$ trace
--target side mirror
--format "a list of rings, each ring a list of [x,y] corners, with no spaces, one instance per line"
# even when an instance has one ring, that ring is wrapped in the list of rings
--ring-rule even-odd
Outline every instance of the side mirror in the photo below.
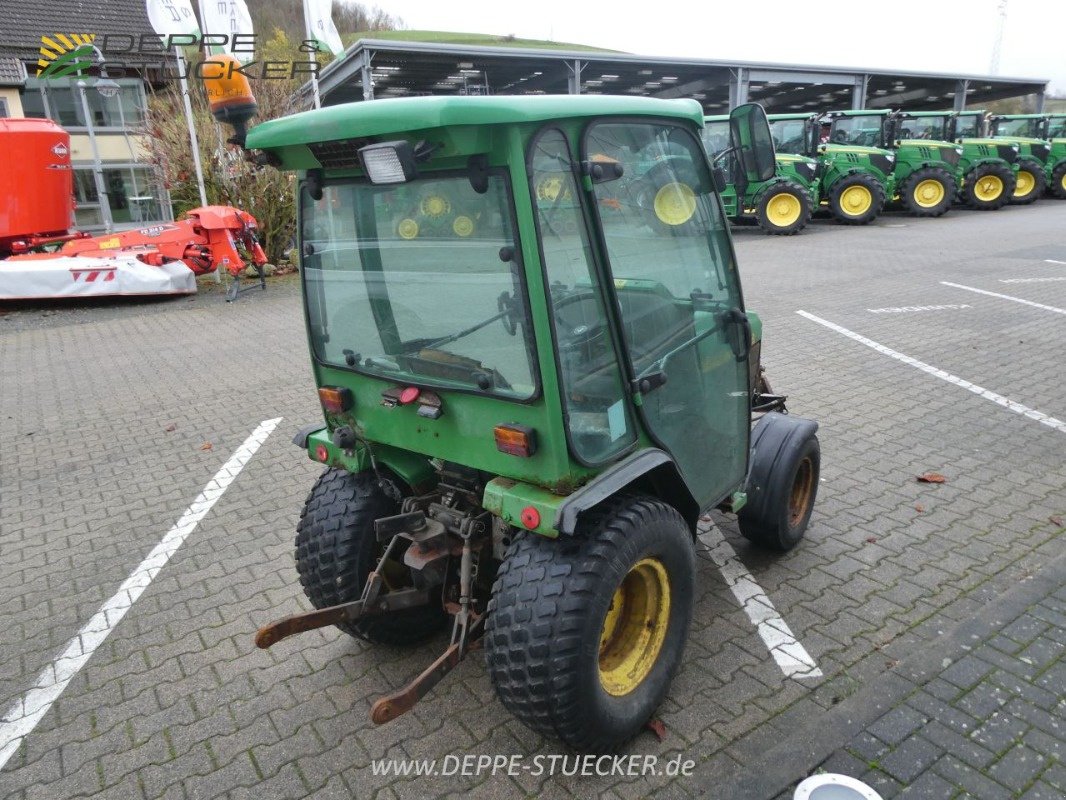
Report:
[[[582,162],[582,171],[591,178],[593,184],[605,183],[622,178],[624,171],[623,165],[615,159],[600,155],[593,155],[589,160]]]
[[[713,178],[715,186],[719,194],[720,194],[726,190],[728,186],[728,180],[723,168],[719,166],[715,166],[713,169]]]
[[[732,144],[736,150],[739,164],[744,177],[748,183],[763,182],[772,178],[776,172],[775,151],[767,117],[762,106],[756,103],[750,103],[736,107],[730,114],[730,125]]]

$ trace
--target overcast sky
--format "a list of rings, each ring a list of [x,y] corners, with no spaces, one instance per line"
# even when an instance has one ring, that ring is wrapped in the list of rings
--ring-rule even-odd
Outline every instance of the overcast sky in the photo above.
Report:
[[[862,0],[757,0],[693,3],[662,0],[641,3],[534,0],[527,2],[468,0],[371,0],[393,15],[401,17],[408,28],[486,33],[578,43],[650,55],[746,60],[988,74],[998,27],[1000,0],[896,0],[887,4]],[[1062,0],[1009,0],[999,71],[1001,76],[1050,79],[1057,93],[1066,94],[1066,49],[1062,37],[1066,27],[1066,3]]]

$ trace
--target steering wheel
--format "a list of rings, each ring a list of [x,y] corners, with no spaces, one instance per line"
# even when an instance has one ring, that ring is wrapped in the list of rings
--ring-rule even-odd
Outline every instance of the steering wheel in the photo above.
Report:
[[[574,322],[567,320],[563,310],[579,303],[594,300],[595,296],[591,291],[579,291],[561,297],[553,303],[553,312],[560,337],[560,346],[581,347],[591,345],[603,339],[607,333],[607,325],[602,317],[589,322],[584,321]]]

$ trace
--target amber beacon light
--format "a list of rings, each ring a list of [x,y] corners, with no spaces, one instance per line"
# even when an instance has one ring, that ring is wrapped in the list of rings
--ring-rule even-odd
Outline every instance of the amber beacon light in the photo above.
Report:
[[[235,134],[230,141],[243,146],[247,131],[247,123],[257,115],[258,108],[248,77],[240,71],[241,63],[231,55],[213,55],[204,60],[202,67],[203,82],[211,112],[217,121],[232,126]]]

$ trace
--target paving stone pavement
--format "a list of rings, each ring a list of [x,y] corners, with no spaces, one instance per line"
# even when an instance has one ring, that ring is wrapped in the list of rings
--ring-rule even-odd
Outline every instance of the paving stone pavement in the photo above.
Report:
[[[1021,789],[1047,785],[1061,792],[1061,765],[1051,763],[1061,741],[1063,679],[1059,595],[1031,603],[1006,622],[966,658],[958,657],[921,691],[907,668],[917,656],[948,644],[997,600],[1036,579],[1063,553],[1064,530],[1051,519],[1066,514],[1066,436],[796,316],[801,308],[1053,416],[1066,420],[1062,315],[942,286],[942,279],[1066,308],[1066,283],[1001,284],[1000,279],[1066,274],[1044,259],[1066,261],[1066,203],[1043,202],[987,214],[958,211],[932,221],[889,215],[866,229],[817,222],[800,236],[778,239],[740,228],[736,238],[748,303],[765,319],[764,361],[776,387],[790,395],[790,409],[822,423],[823,483],[807,540],[784,557],[750,548],[727,517],[716,518],[722,532],[824,673],[822,680],[785,680],[711,561],[701,558],[694,624],[682,669],[660,713],[668,736],[641,735],[625,752],[694,759],[695,775],[587,778],[562,776],[386,777],[373,774],[373,759],[483,754],[561,754],[558,744],[528,732],[498,706],[480,660],[470,658],[408,715],[377,729],[366,718],[371,702],[422,669],[445,646],[441,640],[412,650],[372,647],[332,631],[317,631],[259,652],[251,642],[256,627],[278,616],[307,608],[292,565],[292,537],[300,507],[319,469],[288,442],[296,427],[319,418],[295,286],[278,282],[227,307],[216,294],[162,303],[120,303],[97,309],[12,310],[0,316],[0,710],[19,697],[177,519],[211,476],[260,421],[282,415],[283,422],[0,772],[0,796],[15,798],[414,797],[728,797],[764,768],[765,757],[815,720],[824,723],[822,754],[797,748],[777,786],[751,800],[772,797],[837,751],[839,762],[886,779],[886,796],[908,784],[934,792],[942,782],[981,798],[1008,796],[1037,762],[1045,765]],[[967,305],[937,312],[874,314],[866,309],[918,305]],[[952,726],[957,714],[974,718],[982,738],[963,736]],[[943,486],[917,484],[914,476],[931,468],[949,477]],[[864,757],[870,735],[889,750]],[[870,699],[850,720],[838,712]]]

